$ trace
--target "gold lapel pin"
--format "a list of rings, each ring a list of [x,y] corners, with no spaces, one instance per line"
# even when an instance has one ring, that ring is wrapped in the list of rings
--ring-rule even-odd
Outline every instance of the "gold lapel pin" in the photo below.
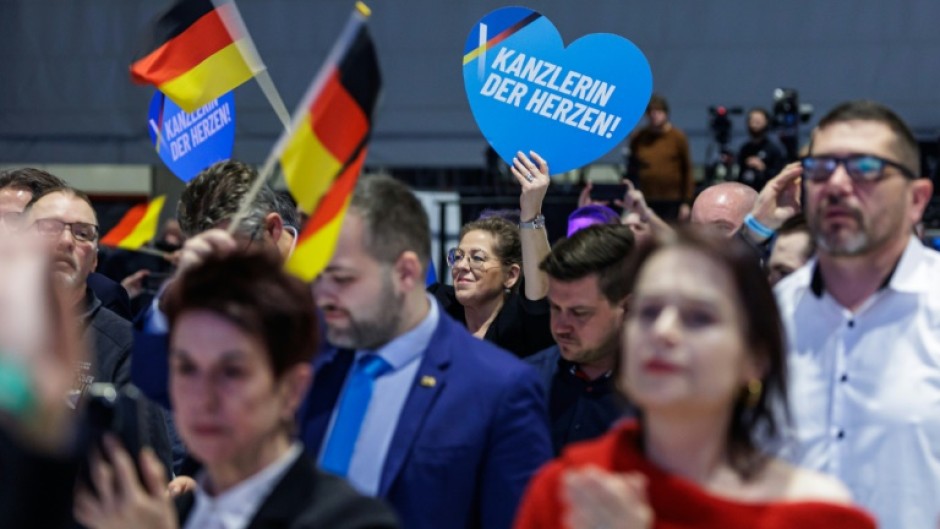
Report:
[[[435,387],[437,382],[435,377],[426,375],[421,377],[420,384],[421,386],[431,388]]]

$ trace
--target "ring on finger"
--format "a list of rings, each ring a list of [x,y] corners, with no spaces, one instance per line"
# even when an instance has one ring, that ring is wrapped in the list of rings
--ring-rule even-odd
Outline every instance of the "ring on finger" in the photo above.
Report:
[[[524,178],[529,182],[532,182],[534,179],[533,175],[531,173],[527,172],[525,173],[523,173]]]

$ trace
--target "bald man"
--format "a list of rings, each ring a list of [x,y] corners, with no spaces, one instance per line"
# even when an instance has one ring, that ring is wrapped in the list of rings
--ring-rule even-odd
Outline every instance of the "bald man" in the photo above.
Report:
[[[691,212],[691,223],[704,226],[729,238],[740,228],[747,214],[753,207],[757,197],[757,192],[749,186],[736,182],[727,182],[714,185],[703,190],[698,196],[693,204]]]

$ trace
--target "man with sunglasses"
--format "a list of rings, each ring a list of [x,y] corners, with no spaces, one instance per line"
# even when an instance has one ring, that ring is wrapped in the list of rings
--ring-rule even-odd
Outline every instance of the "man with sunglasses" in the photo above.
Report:
[[[932,196],[932,182],[921,175],[917,143],[905,123],[888,108],[866,100],[840,105],[822,119],[813,135],[809,156],[789,166],[763,190],[747,224],[751,236],[771,233],[794,208],[794,197],[800,185],[803,208],[818,251],[817,257],[779,283],[775,289],[789,340],[790,404],[796,430],[795,462],[836,475],[851,489],[855,501],[875,514],[882,529],[932,527],[940,514],[940,377],[940,284],[935,280],[940,269],[940,254],[922,245],[912,232]]]

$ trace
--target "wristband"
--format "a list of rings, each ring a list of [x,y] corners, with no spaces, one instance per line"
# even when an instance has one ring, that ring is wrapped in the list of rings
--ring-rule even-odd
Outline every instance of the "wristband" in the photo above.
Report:
[[[752,214],[748,213],[744,220],[744,225],[748,227],[752,231],[763,238],[768,239],[775,235],[775,231],[759,222]]]
[[[19,418],[27,417],[33,410],[36,404],[35,396],[32,389],[29,374],[25,367],[14,361],[0,358],[0,410]]]
[[[526,221],[522,221],[518,224],[520,229],[543,229],[545,226],[545,217],[540,214],[532,219]]]

